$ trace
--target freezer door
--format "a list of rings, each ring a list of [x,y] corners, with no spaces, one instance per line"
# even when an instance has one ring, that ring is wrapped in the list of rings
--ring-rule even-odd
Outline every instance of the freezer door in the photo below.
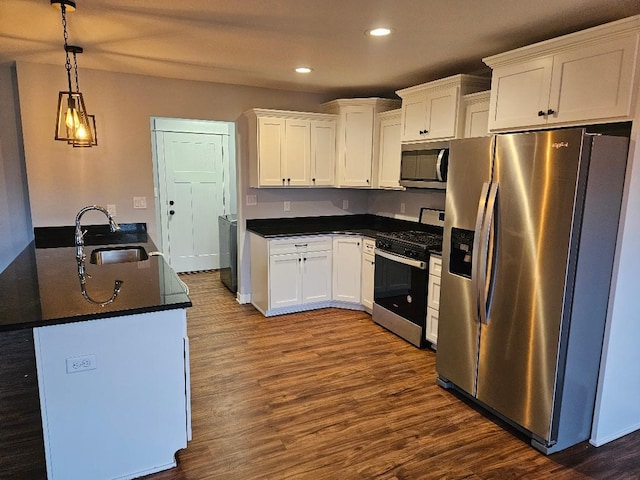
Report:
[[[497,136],[493,181],[497,186],[490,248],[493,255],[493,272],[489,273],[486,291],[488,311],[487,323],[481,325],[477,388],[477,399],[546,441],[550,441],[558,367],[563,358],[560,341],[567,331],[571,289],[577,254],[576,248],[581,212],[581,194],[576,201],[577,192],[584,192],[588,160],[588,146],[583,149],[583,132],[579,129]]]
[[[491,162],[493,147],[493,137],[454,140],[450,147],[443,244],[443,257],[436,366],[440,379],[452,382],[470,394],[475,394],[479,334],[478,311],[478,290],[475,284],[474,244],[480,239],[475,233],[479,213],[484,216],[484,207],[491,177]]]

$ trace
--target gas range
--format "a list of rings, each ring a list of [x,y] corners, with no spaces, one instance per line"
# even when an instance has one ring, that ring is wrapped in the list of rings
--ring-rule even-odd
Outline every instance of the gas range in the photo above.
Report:
[[[424,261],[428,260],[428,256],[432,250],[442,251],[442,234],[424,231],[410,230],[412,231],[383,232],[376,235],[376,248],[380,250],[399,255],[409,258]]]

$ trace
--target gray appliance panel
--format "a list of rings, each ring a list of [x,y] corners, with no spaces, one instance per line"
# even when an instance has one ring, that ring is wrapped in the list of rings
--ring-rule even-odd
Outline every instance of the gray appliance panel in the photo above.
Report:
[[[494,253],[493,288],[487,283],[487,297],[491,299],[487,324],[481,325],[477,386],[477,399],[547,441],[551,440],[558,367],[564,355],[561,345],[570,317],[570,297],[577,256],[577,239],[583,199],[576,198],[577,192],[583,192],[587,174],[579,175],[580,168],[586,174],[589,149],[583,149],[583,134],[581,130],[562,130],[557,131],[497,136],[493,181],[499,185],[494,216],[496,230],[489,248]]]
[[[493,136],[480,138],[457,140],[450,145],[449,160],[448,190],[446,195],[445,222],[443,241],[443,258],[436,367],[438,374],[472,395],[475,395],[476,373],[478,354],[479,329],[476,291],[473,287],[472,279],[451,273],[451,253],[452,227],[473,231],[475,227],[477,214],[480,203],[484,204],[485,199],[481,197],[483,182],[490,182],[493,150]]]

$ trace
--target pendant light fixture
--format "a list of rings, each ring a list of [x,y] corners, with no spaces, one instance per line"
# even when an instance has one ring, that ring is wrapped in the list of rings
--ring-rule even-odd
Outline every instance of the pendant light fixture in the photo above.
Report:
[[[77,63],[76,55],[83,52],[82,48],[68,44],[68,37],[66,17],[67,10],[75,10],[75,2],[71,0],[50,0],[52,5],[60,6],[61,12],[64,40],[64,45],[66,60],[65,65],[68,83],[68,91],[59,91],[55,136],[55,140],[65,141],[75,147],[89,147],[97,145],[95,122],[95,117],[87,113],[82,93],[79,90],[78,84]],[[76,91],[72,88],[70,52],[73,56],[75,68]]]

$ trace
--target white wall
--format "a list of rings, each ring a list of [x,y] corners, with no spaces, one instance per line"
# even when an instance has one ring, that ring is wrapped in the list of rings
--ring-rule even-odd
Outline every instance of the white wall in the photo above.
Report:
[[[429,208],[433,209],[444,210],[445,202],[445,192],[436,190],[426,189],[409,189],[405,191],[371,191],[369,199],[368,213],[386,216],[407,220],[416,221],[419,219],[420,208]],[[404,214],[402,211],[402,204],[404,204]]]
[[[154,203],[150,118],[154,116],[163,117],[231,121],[235,121],[243,111],[254,107],[304,110],[313,108],[326,99],[311,94],[108,72],[79,68],[80,89],[84,96],[88,111],[96,116],[99,146],[92,148],[76,149],[53,139],[58,90],[66,88],[66,74],[63,67],[19,62],[17,68],[31,211],[34,226],[72,225],[78,209],[87,204],[116,204],[118,222],[147,222],[152,238],[156,239],[156,219]],[[147,196],[148,210],[133,210],[132,196]],[[105,223],[99,214],[89,213],[85,218],[88,223]]]
[[[30,243],[33,238],[27,186],[23,155],[19,114],[17,82],[15,76],[15,64],[0,64],[0,272],[4,270],[13,259]]]
[[[592,431],[590,442],[597,446],[604,444],[640,428],[640,371],[638,367],[640,363],[640,256],[638,252],[640,233],[640,93],[636,84],[636,113],[631,136],[629,161],[627,168],[618,238],[605,334]],[[636,78],[640,75],[640,66]]]

